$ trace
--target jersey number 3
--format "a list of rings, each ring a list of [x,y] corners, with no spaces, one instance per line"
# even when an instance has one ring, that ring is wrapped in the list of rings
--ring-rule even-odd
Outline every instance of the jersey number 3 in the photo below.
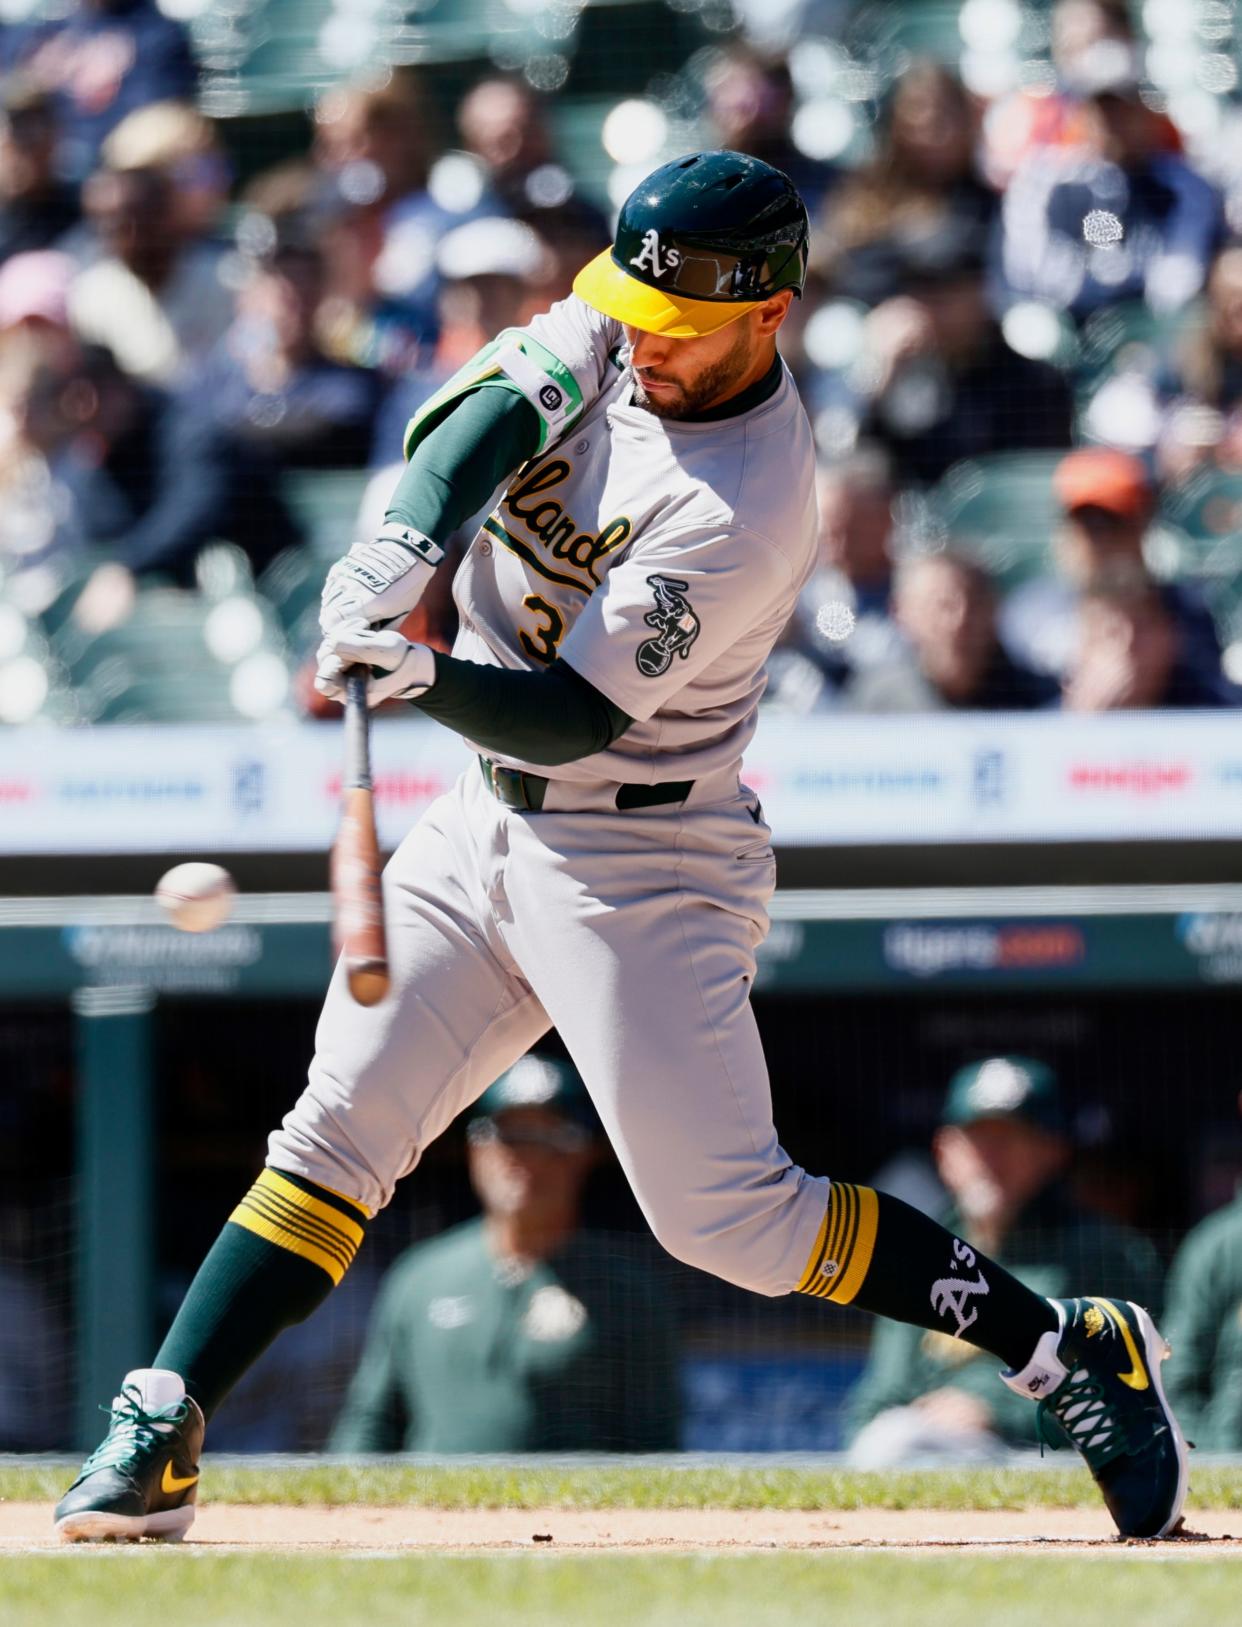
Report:
[[[533,659],[549,665],[556,659],[558,646],[565,632],[565,621],[560,611],[539,594],[527,594],[523,600],[523,606],[534,613],[539,620],[539,624],[530,633],[519,628],[519,641],[525,652]]]

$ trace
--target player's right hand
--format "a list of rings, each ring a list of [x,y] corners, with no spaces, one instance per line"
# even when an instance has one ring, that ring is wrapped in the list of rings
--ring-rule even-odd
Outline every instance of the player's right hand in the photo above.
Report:
[[[372,542],[356,543],[328,572],[321,599],[320,625],[325,637],[347,622],[364,622],[370,625],[385,624],[415,609],[435,569],[444,558],[444,550],[431,539],[410,527],[388,522]]]

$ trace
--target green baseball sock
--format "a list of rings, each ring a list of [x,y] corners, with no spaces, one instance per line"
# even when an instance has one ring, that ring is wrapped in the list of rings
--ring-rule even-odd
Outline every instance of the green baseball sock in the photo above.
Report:
[[[361,1205],[297,1176],[266,1168],[230,1217],[196,1275],[152,1365],[178,1373],[207,1418],[282,1329],[305,1319],[342,1278],[362,1240],[368,1215]]]
[[[1053,1306],[1001,1267],[904,1201],[870,1188],[833,1181],[824,1222],[797,1291],[958,1337],[996,1355],[1012,1369],[1025,1367],[1043,1333],[1059,1326]]]

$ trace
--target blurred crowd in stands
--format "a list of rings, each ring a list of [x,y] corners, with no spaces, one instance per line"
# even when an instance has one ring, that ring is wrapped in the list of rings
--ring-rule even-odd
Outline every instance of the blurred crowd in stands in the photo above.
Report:
[[[1047,72],[991,93],[942,57],[901,52],[866,87],[867,137],[828,157],[804,48],[772,45],[772,13],[748,3],[683,68],[663,147],[614,173],[637,176],[684,146],[728,145],[780,164],[800,185],[813,217],[812,274],[782,338],[820,446],[821,564],[773,661],[766,705],[791,712],[1224,707],[1242,695],[1242,236],[1242,177],[1228,147],[1178,123],[1174,101],[1152,85],[1151,46],[1127,0],[1058,0],[1028,7],[1048,36]],[[262,141],[200,111],[202,74],[185,27],[148,0],[81,0],[0,28],[0,721],[260,716],[314,706],[302,668],[325,564],[383,512],[411,412],[487,338],[568,294],[575,270],[608,240],[610,199],[586,186],[537,73],[487,71],[443,117],[426,70],[400,68],[332,83],[314,100],[302,149],[262,167]],[[447,574],[407,632],[448,648],[455,625]],[[837,1],[776,7],[813,43],[860,8]],[[643,135],[656,102],[624,101],[598,136],[610,152]],[[1019,12],[1014,0],[966,0],[971,23]],[[168,649],[179,652],[179,681],[160,682]]]

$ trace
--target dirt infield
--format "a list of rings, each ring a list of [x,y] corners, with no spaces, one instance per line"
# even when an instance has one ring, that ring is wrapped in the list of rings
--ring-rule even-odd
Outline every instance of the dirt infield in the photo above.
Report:
[[[554,1551],[866,1550],[884,1548],[916,1551],[963,1547],[975,1552],[1024,1550],[1132,1554],[1140,1550],[1172,1558],[1242,1556],[1242,1511],[1196,1511],[1188,1521],[1197,1537],[1156,1544],[1120,1543],[1103,1509],[948,1512],[923,1510],[765,1511],[693,1509],[537,1510],[441,1510],[417,1507],[293,1507],[204,1504],[187,1542],[195,1547],[229,1552],[299,1550],[393,1554],[409,1550],[453,1551],[539,1549]],[[42,1504],[0,1502],[0,1554],[61,1547],[51,1526],[49,1508]]]

